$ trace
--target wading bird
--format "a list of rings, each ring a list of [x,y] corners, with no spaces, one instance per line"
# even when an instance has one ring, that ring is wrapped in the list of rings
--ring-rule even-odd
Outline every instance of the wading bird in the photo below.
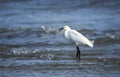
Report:
[[[77,51],[76,56],[79,60],[80,58],[80,50],[78,46],[80,45],[78,44],[82,44],[80,43],[90,46],[88,47],[93,47],[93,43],[80,33],[77,31],[72,29],[68,26],[67,25],[65,26],[64,27],[59,29],[59,31],[63,30],[64,31],[64,35],[66,39],[70,40],[71,42],[75,43]]]

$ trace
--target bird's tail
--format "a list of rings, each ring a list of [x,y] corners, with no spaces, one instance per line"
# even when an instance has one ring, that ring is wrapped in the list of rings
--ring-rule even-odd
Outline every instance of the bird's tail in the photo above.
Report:
[[[92,42],[87,45],[92,48],[94,45],[94,40],[89,41]]]

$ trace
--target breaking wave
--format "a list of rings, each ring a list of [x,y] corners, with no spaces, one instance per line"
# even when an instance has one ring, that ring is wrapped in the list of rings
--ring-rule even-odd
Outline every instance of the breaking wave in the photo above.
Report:
[[[0,43],[0,51],[1,49],[0,56],[10,55],[8,56],[30,56],[28,57],[35,56],[40,57],[42,58],[49,55],[50,58],[52,56],[56,54],[51,54],[48,52],[53,52],[60,51],[58,52],[65,51],[74,51],[75,49],[70,47],[74,44],[66,41],[62,36],[62,34],[59,34],[58,30],[56,29],[51,28],[49,27],[41,26],[39,27],[23,27],[5,28],[0,28],[0,34],[1,38]],[[96,46],[92,49],[98,49],[102,47],[103,48],[107,46],[108,46],[109,49],[109,45],[117,44],[116,47],[117,48],[119,47],[120,41],[120,34],[119,36],[120,31],[113,30],[105,31],[100,32],[95,30],[89,30],[83,29],[78,31],[86,35],[86,37],[91,38],[91,40],[94,40],[95,42],[94,46]],[[46,53],[48,54],[43,56],[44,53]],[[62,48],[65,47],[67,48]],[[85,49],[87,49],[86,47]],[[90,50],[89,48],[88,50]]]

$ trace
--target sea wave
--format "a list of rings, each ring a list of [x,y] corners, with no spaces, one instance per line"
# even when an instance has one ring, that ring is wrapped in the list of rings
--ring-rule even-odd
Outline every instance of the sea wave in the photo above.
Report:
[[[40,26],[36,28],[30,27],[24,27],[6,28],[0,28],[0,52],[1,50],[0,55],[2,57],[6,55],[9,56],[26,56],[30,57],[32,56],[36,56],[40,57],[41,54],[44,53],[54,52],[59,51],[59,52],[64,51],[74,51],[73,45],[72,43],[67,41],[64,38],[63,40],[62,34],[59,33],[57,29],[55,29],[48,27],[42,26]],[[102,32],[95,30],[91,30],[83,29],[81,30],[77,30],[82,33],[86,35],[86,37],[90,38],[90,39],[95,41],[94,46],[92,50],[98,50],[105,49],[109,50],[109,48],[110,48],[114,50],[114,46],[117,49],[119,49],[120,41],[120,31],[118,30],[110,30],[102,31]],[[83,46],[81,47],[85,49],[83,50],[88,50],[90,51],[91,49],[86,48]],[[46,54],[44,57],[47,56]],[[67,48],[62,48],[65,47]],[[52,55],[54,55],[53,53]]]
[[[61,41],[57,41],[61,39],[58,38],[62,38],[61,36],[63,35],[57,30],[59,29],[55,29],[48,27],[44,26],[40,26],[38,27],[21,27],[5,28],[0,28],[0,36],[1,38],[0,43],[1,47],[3,45],[8,46],[12,45],[11,46],[13,45],[14,46],[16,45],[17,46],[21,45],[20,46],[24,45],[22,46],[29,45],[36,45],[40,44],[43,45],[47,44],[49,45],[54,44],[52,45],[61,44],[67,43],[63,41],[65,40],[63,38]],[[109,43],[119,43],[120,41],[119,42],[120,38],[120,33],[119,35],[120,31],[118,30],[101,31],[93,30],[82,29],[77,31],[79,31],[79,32],[83,34],[90,39],[95,41],[96,44],[100,44],[104,43],[102,44]],[[55,41],[52,43],[50,41],[51,38],[51,41]]]

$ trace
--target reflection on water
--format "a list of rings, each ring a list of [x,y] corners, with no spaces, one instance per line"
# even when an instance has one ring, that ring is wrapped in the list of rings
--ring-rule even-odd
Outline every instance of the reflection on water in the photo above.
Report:
[[[120,51],[119,53],[120,47],[120,28],[119,23],[120,25],[119,18],[120,14],[119,5],[120,1],[108,0],[110,1],[92,0],[74,0],[76,1],[70,0],[55,0],[51,1],[47,0],[0,0],[0,76],[3,77],[40,77],[50,77],[48,76],[57,77],[112,77],[120,77]],[[74,45],[68,41],[63,38],[62,33],[59,33],[57,29],[62,27],[65,25],[70,25],[70,27],[77,30],[90,39],[95,40],[95,44],[93,48],[91,48],[84,46],[80,45],[81,51],[81,59],[80,61],[75,58],[76,50]]]

